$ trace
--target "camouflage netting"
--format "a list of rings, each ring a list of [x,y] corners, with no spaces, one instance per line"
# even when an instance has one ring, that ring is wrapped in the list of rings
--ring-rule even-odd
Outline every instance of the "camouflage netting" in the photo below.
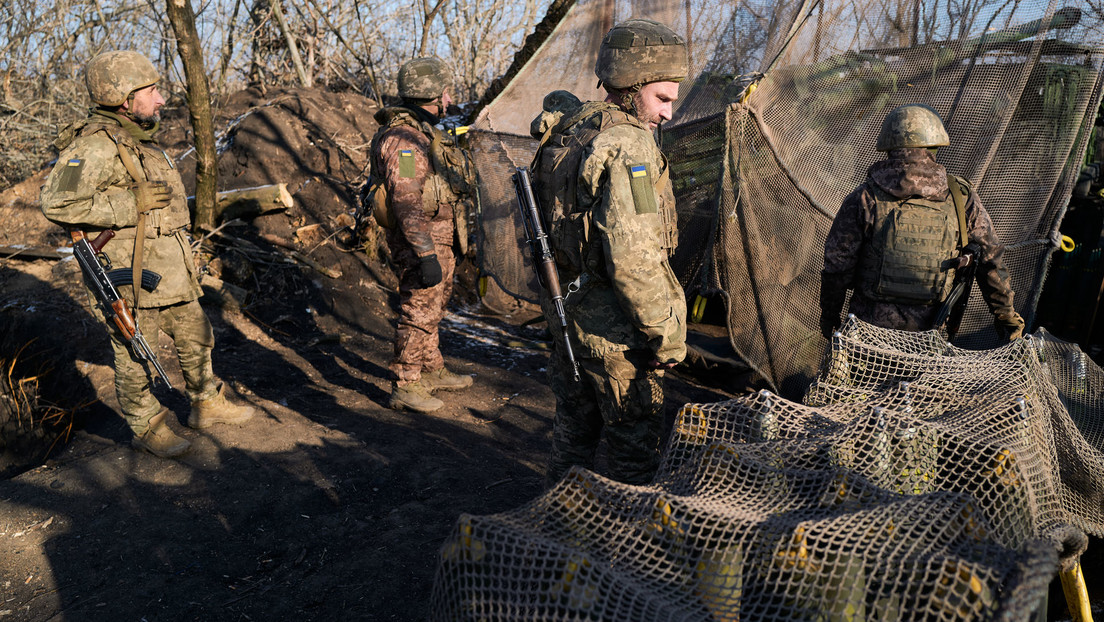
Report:
[[[442,548],[432,601],[434,620],[600,619],[605,620],[1030,620],[1062,560],[1074,560],[1085,548],[1085,533],[1104,534],[1104,373],[1075,347],[1039,331],[1030,338],[990,351],[967,351],[948,345],[936,331],[909,334],[878,329],[850,318],[836,338],[805,406],[764,391],[717,404],[689,404],[680,411],[658,475],[650,486],[625,486],[577,468],[544,495],[516,511],[490,516],[463,516]]]
[[[843,197],[865,179],[867,167],[884,156],[873,149],[883,115],[901,103],[920,102],[933,106],[945,121],[952,144],[939,150],[938,161],[975,184],[1003,243],[1020,313],[1031,323],[1060,224],[1101,97],[1102,16],[1091,3],[1050,1],[946,3],[930,0],[903,3],[822,1],[765,3],[686,2],[681,3],[580,0],[574,4],[532,57],[476,119],[473,141],[482,182],[482,270],[510,294],[534,301],[536,284],[523,256],[510,182],[511,166],[527,165],[536,146],[527,129],[547,91],[566,88],[584,100],[602,98],[591,72],[600,36],[614,23],[633,15],[666,21],[689,42],[693,80],[684,84],[676,116],[662,132],[661,142],[670,159],[679,212],[680,248],[672,263],[689,296],[718,294],[726,301],[727,326],[734,351],[785,396],[798,397],[812,377],[826,343],[818,333],[818,293],[824,238]],[[977,349],[997,345],[991,319],[975,288],[955,345]]]

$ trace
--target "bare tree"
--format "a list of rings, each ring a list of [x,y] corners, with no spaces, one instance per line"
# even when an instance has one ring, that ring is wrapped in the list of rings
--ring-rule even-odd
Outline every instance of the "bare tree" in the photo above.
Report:
[[[217,186],[217,163],[212,114],[210,104],[210,93],[202,50],[197,32],[194,13],[189,0],[167,0],[167,16],[176,34],[177,44],[187,82],[187,97],[190,119],[193,129],[197,157],[196,180],[196,212],[194,222],[195,228],[214,227],[216,218],[215,210]]]

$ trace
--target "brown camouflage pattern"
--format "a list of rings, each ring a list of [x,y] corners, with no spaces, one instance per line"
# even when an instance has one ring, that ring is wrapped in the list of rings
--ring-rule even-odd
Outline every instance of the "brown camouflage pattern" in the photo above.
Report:
[[[940,304],[918,305],[877,302],[864,295],[858,285],[862,281],[858,272],[863,245],[869,243],[876,205],[875,198],[864,183],[845,198],[833,222],[826,241],[821,296],[822,321],[838,327],[847,289],[854,290],[848,311],[864,321],[886,328],[915,331],[932,329]],[[897,198],[918,197],[933,200],[946,200],[948,193],[946,170],[926,148],[890,150],[887,159],[873,164],[868,171],[869,181]],[[976,278],[982,296],[994,317],[1013,312],[1013,294],[1008,273],[1002,262],[1004,247],[997,238],[990,218],[975,191],[971,187],[965,209],[970,241],[980,246]]]
[[[446,202],[438,203],[436,213],[427,213],[423,192],[429,178],[435,175],[430,150],[430,138],[417,127],[403,124],[392,127],[378,134],[372,144],[373,171],[381,171],[391,210],[398,227],[389,231],[388,240],[411,248],[419,258],[433,253],[435,244],[451,245],[453,237],[453,204]],[[414,154],[415,172],[414,177],[403,177],[399,174],[401,153],[408,150]]]
[[[121,161],[115,139],[127,149],[144,179],[165,181],[173,193],[168,206],[148,212],[142,266],[163,276],[155,292],[143,292],[136,318],[146,340],[156,348],[160,329],[173,338],[190,398],[200,399],[212,396],[217,382],[211,369],[211,352],[214,342],[211,327],[197,300],[200,292],[186,230],[190,222],[183,182],[168,156],[153,141],[152,135],[123,117],[99,110],[86,119],[62,130],[56,143],[61,153],[41,192],[40,205],[45,217],[67,229],[80,229],[93,236],[101,229],[114,229],[117,236],[102,249],[115,268],[129,268],[132,262],[137,219],[136,198],[126,187],[135,183]],[[111,332],[114,355],[116,393],[123,415],[137,436],[146,431],[149,419],[160,411],[161,405],[151,393],[145,368],[135,359],[108,318],[98,311]],[[81,161],[79,176],[65,174],[71,160]],[[132,301],[134,296],[130,286],[120,287],[120,294]],[[91,306],[100,308],[88,291]]]
[[[419,380],[422,373],[436,371],[445,365],[439,348],[438,325],[445,315],[451,294],[455,260],[452,248],[454,236],[454,203],[465,199],[440,190],[435,196],[448,197],[452,200],[436,202],[436,212],[427,212],[426,194],[429,184],[447,184],[435,170],[430,151],[430,137],[417,126],[411,116],[411,124],[400,123],[379,133],[372,145],[373,170],[381,172],[396,225],[386,236],[395,269],[400,281],[400,299],[393,358],[388,367],[400,385]],[[442,269],[442,282],[432,288],[422,288],[419,258],[435,254]],[[399,174],[401,153],[405,150],[412,151],[415,163],[413,177],[403,177]]]
[[[688,53],[684,39],[664,24],[649,19],[633,18],[616,24],[603,38],[595,64],[595,74],[604,86],[615,89],[626,89],[652,82],[663,81],[683,81],[689,72]]]
[[[85,75],[85,83],[92,101],[100,106],[115,107],[122,105],[133,91],[157,83],[160,79],[160,75],[152,63],[146,56],[134,51],[109,51],[96,56],[87,64]]]
[[[576,198],[571,213],[589,212],[590,232],[582,253],[587,267],[580,276],[569,265],[558,265],[573,349],[579,360],[581,382],[574,382],[565,353],[558,343],[549,360],[549,379],[557,405],[547,482],[553,483],[574,464],[592,468],[595,449],[602,434],[607,440],[610,477],[622,481],[641,484],[650,480],[658,463],[658,440],[663,421],[661,376],[652,366],[653,361],[676,362],[685,358],[686,308],[683,291],[667,261],[678,239],[672,233],[676,220],[673,194],[668,183],[655,193],[656,211],[639,210],[632,193],[630,165],[645,165],[653,192],[667,165],[650,131],[638,122],[603,125],[599,117],[610,112],[598,105],[593,116],[582,118],[562,132],[570,133],[586,127],[608,127],[580,148],[584,150],[578,172]],[[542,306],[551,327],[558,324],[545,296]],[[565,180],[539,179],[540,184],[559,184]],[[558,258],[569,254],[557,251]]]
[[[400,282],[400,298],[393,358],[388,367],[399,385],[418,381],[422,374],[439,370],[445,365],[439,346],[439,324],[446,314],[452,291],[455,261],[451,244],[437,244],[435,249],[442,271],[442,281],[433,287],[422,288],[418,261],[409,246],[392,246],[392,254]]]

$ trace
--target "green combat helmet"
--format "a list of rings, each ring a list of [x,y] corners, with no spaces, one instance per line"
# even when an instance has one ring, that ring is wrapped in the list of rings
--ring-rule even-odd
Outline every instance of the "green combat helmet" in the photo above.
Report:
[[[122,105],[133,91],[147,87],[159,81],[160,75],[150,60],[142,54],[134,51],[112,51],[97,55],[87,64],[85,75],[85,82],[92,101],[100,106],[115,107]]]
[[[398,88],[400,97],[405,99],[422,100],[433,100],[438,98],[444,90],[452,86],[452,73],[448,66],[438,58],[433,56],[416,58],[406,62],[401,67],[398,74]]]
[[[680,82],[688,76],[688,54],[684,39],[664,24],[648,19],[633,18],[616,24],[603,38],[595,66],[595,73],[604,86],[615,89],[631,89],[651,82],[668,81]]]
[[[888,113],[883,122],[876,144],[876,150],[882,152],[905,148],[920,148],[949,146],[949,137],[938,114],[930,106],[922,104],[907,104],[898,107]]]

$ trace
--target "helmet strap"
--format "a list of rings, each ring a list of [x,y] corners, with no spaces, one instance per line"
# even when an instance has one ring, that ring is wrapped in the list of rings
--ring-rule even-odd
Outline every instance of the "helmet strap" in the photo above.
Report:
[[[432,99],[422,99],[408,98],[404,99],[404,105],[409,108],[417,108],[428,114],[434,115],[439,119],[444,117],[445,110],[442,105],[442,98],[439,96]],[[426,109],[426,107],[432,107],[436,108],[436,113]]]
[[[611,87],[606,87],[607,91],[612,95],[616,102],[625,112],[635,115],[636,111],[636,97],[643,85],[644,84],[636,84],[624,89],[615,89]]]

